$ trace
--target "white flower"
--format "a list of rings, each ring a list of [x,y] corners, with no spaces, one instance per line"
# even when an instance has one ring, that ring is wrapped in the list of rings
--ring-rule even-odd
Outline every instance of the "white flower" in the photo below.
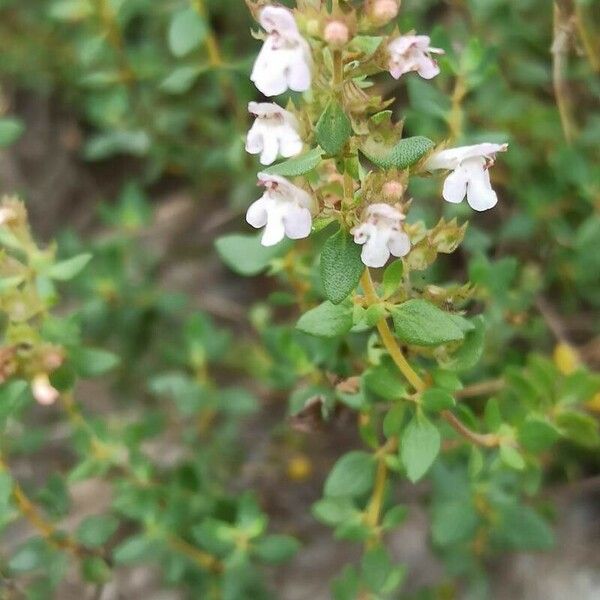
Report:
[[[444,54],[442,49],[430,47],[430,37],[425,35],[403,35],[395,39],[388,45],[389,57],[388,69],[393,78],[398,79],[404,74],[415,71],[424,79],[431,79],[439,74],[440,70],[436,60],[432,58],[431,54]]]
[[[391,255],[401,257],[408,254],[411,246],[409,236],[402,230],[402,221],[406,218],[399,210],[387,204],[377,203],[367,207],[365,222],[351,230],[355,243],[363,245],[361,256],[362,261],[366,266],[376,268],[384,266]]]
[[[427,161],[425,168],[430,171],[440,169],[451,170],[444,183],[443,190],[443,198],[447,201],[453,203],[461,203],[466,195],[468,203],[474,210],[481,211],[487,210],[495,206],[498,200],[497,196],[490,183],[489,168],[494,164],[496,153],[506,151],[509,144],[483,143],[479,144],[444,150],[435,154]]]
[[[292,12],[283,7],[275,6],[267,6],[260,11],[259,20],[262,27],[267,31],[268,35],[256,60],[251,75],[251,79],[259,90],[267,97],[283,94],[288,88],[294,91],[302,92],[309,89],[311,82],[311,55],[309,45],[299,32]]]
[[[278,243],[286,236],[291,239],[299,239],[309,237],[312,225],[312,216],[313,200],[307,192],[282,177],[265,173],[258,173],[258,179],[266,188],[263,196],[252,204],[248,209],[246,219],[249,224],[256,228],[265,227],[261,242],[262,246],[272,246]]]
[[[250,102],[248,106],[249,112],[255,115],[256,119],[248,133],[246,141],[246,150],[252,154],[261,154],[260,159],[261,164],[266,165],[272,164],[279,154],[287,158],[299,154],[302,150],[303,143],[298,133],[299,125],[297,119],[293,114],[274,103],[264,103]]]

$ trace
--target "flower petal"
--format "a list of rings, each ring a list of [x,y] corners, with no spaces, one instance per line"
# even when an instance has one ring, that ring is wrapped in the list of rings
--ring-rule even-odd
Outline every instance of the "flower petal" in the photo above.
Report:
[[[472,166],[469,165],[469,172],[470,176],[468,181],[467,190],[467,200],[469,205],[476,211],[483,211],[491,209],[497,204],[498,200],[497,194],[492,188],[490,179],[489,170],[480,165]]]
[[[253,154],[257,154],[263,151],[263,129],[259,122],[255,121],[255,122],[248,132],[246,139],[245,148],[248,153]]]
[[[263,138],[263,150],[261,154],[260,161],[262,165],[269,165],[273,163],[276,159],[278,154],[279,148],[279,142],[274,132],[271,127],[266,133]]]
[[[259,22],[264,29],[268,32],[276,31],[280,33],[298,34],[297,26],[292,12],[285,7],[269,5],[263,8],[259,16]]]
[[[374,268],[379,268],[384,266],[390,257],[390,252],[387,246],[385,238],[379,235],[372,235],[363,247],[361,254],[362,261],[366,266]]]
[[[251,204],[246,213],[246,220],[253,228],[260,228],[266,225],[268,217],[267,212],[267,201],[264,196],[262,197]]]
[[[306,208],[299,207],[292,204],[288,208],[283,216],[283,222],[285,229],[285,233],[289,239],[300,239],[308,237],[311,231],[312,225],[312,219],[310,211]]]
[[[423,78],[428,80],[433,78],[440,73],[440,69],[436,61],[428,56],[424,55],[418,59],[418,67],[417,71],[419,75]]]
[[[283,218],[283,211],[275,209],[273,210],[269,210],[267,223],[260,243],[264,246],[273,246],[280,242],[285,236],[285,228]]]
[[[443,187],[443,198],[450,203],[461,203],[465,196],[467,191],[467,184],[469,173],[463,167],[459,167],[446,177]]]
[[[299,92],[303,92],[309,89],[311,84],[311,75],[310,64],[307,59],[305,48],[301,44],[290,53],[288,64],[288,83],[291,90]]]
[[[280,133],[280,152],[283,157],[287,158],[298,155],[302,152],[303,144],[302,140],[296,132],[287,127]]]
[[[286,51],[278,50],[273,47],[273,40],[270,35],[265,41],[261,50],[258,55],[253,68],[250,79],[254,82],[258,90],[262,92],[265,96],[274,96],[284,93],[287,89],[286,70],[287,66],[286,57]]]
[[[391,233],[388,243],[388,248],[393,256],[397,257],[401,257],[406,255],[410,252],[411,246],[410,239],[406,233],[401,231],[395,231]]]

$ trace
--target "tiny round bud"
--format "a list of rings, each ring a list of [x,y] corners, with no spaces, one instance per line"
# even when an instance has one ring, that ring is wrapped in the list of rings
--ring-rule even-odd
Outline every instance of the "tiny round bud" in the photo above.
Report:
[[[399,201],[403,196],[405,189],[402,183],[398,181],[393,180],[387,182],[383,185],[382,192],[385,199],[389,201]]]
[[[399,2],[396,0],[372,0],[368,6],[368,13],[370,18],[374,24],[380,26],[384,25],[396,17],[399,11]]]
[[[335,20],[337,21],[332,21],[327,24],[324,30],[324,40],[333,47],[341,47],[348,43],[350,35],[349,29],[345,23]]]
[[[46,405],[51,405],[58,399],[59,393],[51,384],[47,374],[42,373],[35,376],[32,382],[32,392],[35,399],[39,404]]]
[[[44,367],[51,371],[58,369],[62,364],[64,360],[64,356],[58,349],[52,349],[45,353],[43,357],[43,361]]]

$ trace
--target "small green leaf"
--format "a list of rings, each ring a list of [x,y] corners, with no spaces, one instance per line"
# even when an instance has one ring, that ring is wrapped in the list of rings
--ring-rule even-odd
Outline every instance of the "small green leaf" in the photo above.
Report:
[[[137,535],[127,539],[113,550],[113,558],[116,564],[129,564],[144,561],[153,550],[153,544],[148,538],[142,535]]]
[[[445,410],[450,409],[455,406],[456,403],[454,397],[448,391],[438,388],[430,388],[424,391],[421,398],[422,404],[425,410],[435,413]]]
[[[343,456],[336,462],[325,483],[324,492],[326,496],[360,496],[366,493],[371,487],[373,483],[375,468],[375,462],[372,455],[361,451],[352,451]]]
[[[245,276],[254,276],[266,270],[273,259],[283,254],[290,246],[289,240],[285,240],[274,246],[270,247],[262,246],[260,242],[261,235],[247,234],[231,234],[216,239],[215,246],[218,254],[225,264],[236,273]]]
[[[174,14],[170,23],[168,34],[168,41],[170,50],[175,56],[180,57],[184,56],[200,45],[205,38],[207,33],[207,26],[204,20],[198,12],[194,8],[189,7]]]
[[[385,270],[383,277],[383,292],[384,298],[387,298],[393,294],[398,288],[402,280],[404,269],[404,265],[401,259],[393,261]]]
[[[560,437],[560,432],[551,424],[539,418],[531,417],[522,423],[518,429],[518,439],[521,445],[527,450],[534,452],[541,452],[552,446]]]
[[[56,263],[50,267],[47,273],[50,278],[61,281],[67,281],[72,279],[81,272],[92,258],[92,254],[85,253],[63,261]]]
[[[502,444],[500,448],[499,454],[502,461],[507,466],[516,470],[523,470],[525,467],[525,461],[520,453],[517,449],[512,446],[507,444]]]
[[[263,170],[264,173],[282,176],[286,177],[290,177],[302,175],[312,170],[321,162],[322,152],[321,148],[317,147],[299,156],[291,158],[287,160],[274,165]]]
[[[321,337],[334,337],[343,335],[351,329],[352,325],[352,313],[351,308],[326,301],[320,305],[301,316],[296,325],[296,328],[305,333]]]
[[[462,499],[453,499],[434,505],[432,513],[432,538],[436,545],[445,546],[469,540],[475,533],[479,520],[474,506],[470,500]]]
[[[387,413],[384,418],[383,425],[383,431],[386,438],[397,436],[401,433],[405,418],[406,411],[405,402],[399,402],[394,405]]]
[[[382,521],[382,527],[385,529],[391,529],[397,527],[406,520],[409,511],[407,506],[399,505],[390,509],[385,515]]]
[[[110,515],[96,515],[85,518],[79,526],[76,532],[76,538],[84,545],[88,547],[93,548],[103,545],[116,531],[119,523],[117,519]]]
[[[86,581],[97,584],[101,584],[110,581],[112,574],[111,570],[105,560],[98,556],[92,556],[84,559],[81,565],[81,571],[83,576]]]
[[[207,66],[198,66],[186,65],[175,69],[161,82],[160,89],[171,94],[181,94],[190,90],[200,75],[207,70]]]
[[[412,299],[394,308],[392,314],[396,333],[400,340],[408,344],[423,346],[437,346],[450,342],[464,339],[464,334],[460,327],[456,324],[451,315],[446,313],[427,301],[419,299]]]
[[[296,539],[290,536],[284,535],[270,535],[258,541],[254,547],[254,551],[263,562],[270,564],[279,564],[292,558],[297,551],[300,545]]]
[[[84,348],[80,348],[70,357],[74,368],[81,377],[95,377],[106,373],[115,367],[120,363],[120,358],[116,355],[110,352],[100,349]]]
[[[315,134],[317,142],[329,155],[335,156],[340,152],[352,133],[352,128],[350,120],[339,103],[333,98],[329,103],[317,122],[315,130]]]
[[[421,136],[416,136],[400,140],[395,146],[390,149],[368,142],[364,144],[361,150],[366,157],[376,165],[383,169],[405,169],[416,163],[434,148],[435,144],[428,138]]]
[[[554,535],[548,524],[531,507],[514,504],[499,508],[495,529],[492,533],[492,540],[502,548],[514,550],[548,550],[555,544]]]
[[[9,146],[18,140],[24,132],[25,128],[21,120],[13,117],[4,117],[0,119],[0,147],[4,148]]]
[[[422,416],[416,416],[409,424],[403,434],[401,440],[400,456],[407,473],[407,477],[414,483],[421,479],[427,472],[433,463],[439,452],[441,443],[441,439],[438,429],[428,420]]]
[[[455,352],[449,362],[444,364],[445,367],[456,371],[464,371],[473,368],[480,360],[484,350],[485,344],[485,320],[483,316],[479,315],[472,320],[472,324],[474,325],[474,329],[465,333],[465,338],[463,343],[459,349]]]
[[[357,510],[352,501],[346,497],[331,497],[321,499],[313,505],[312,510],[313,515],[320,521],[330,526],[334,526],[352,519],[357,514]]]
[[[345,230],[341,229],[325,242],[321,253],[320,271],[323,288],[326,296],[332,303],[339,304],[355,289],[365,268],[361,260],[361,247],[353,242],[353,238]]]

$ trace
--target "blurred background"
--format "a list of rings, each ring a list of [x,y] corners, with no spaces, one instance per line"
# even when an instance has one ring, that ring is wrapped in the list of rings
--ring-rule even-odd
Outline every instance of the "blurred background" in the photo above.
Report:
[[[244,279],[235,260],[214,248],[218,236],[247,231],[244,210],[256,197],[257,160],[244,152],[248,101],[258,97],[247,77],[260,44],[249,35],[255,26],[242,0],[0,0],[0,191],[24,199],[36,239],[45,245],[56,239],[59,257],[88,252],[94,256],[84,271],[64,287],[55,310],[63,341],[70,336],[121,357],[115,369],[91,369],[98,378],[80,383],[75,393],[87,416],[86,427],[68,426],[60,411],[36,408],[19,425],[4,426],[1,445],[14,473],[59,527],[119,548],[111,581],[102,580],[104,566],[92,561],[83,575],[37,542],[30,523],[20,519],[4,528],[1,549],[2,597],[136,599],[212,598],[210,586],[189,564],[195,558],[183,539],[200,520],[199,540],[217,536],[208,529],[235,512],[262,527],[268,516],[270,534],[296,536],[303,547],[285,566],[252,568],[245,563],[232,571],[245,587],[231,586],[224,598],[329,599],[329,583],[356,548],[337,540],[311,515],[311,504],[319,498],[323,480],[341,450],[358,444],[352,420],[344,411],[324,426],[288,418],[298,380],[309,376],[315,350],[292,332],[298,291],[293,253],[278,256],[270,278],[263,273]],[[474,380],[498,377],[511,368],[531,364],[532,374],[522,394],[539,394],[544,379],[566,368],[555,348],[566,343],[592,372],[600,367],[600,4],[595,0],[403,0],[399,28],[431,34],[433,45],[447,49],[440,76],[433,84],[416,77],[377,80],[382,92],[398,98],[393,111],[406,117],[406,134],[463,142],[508,141],[511,147],[493,171],[500,200],[497,210],[471,216],[468,208],[442,205],[436,180],[415,182],[412,216],[433,224],[442,215],[471,221],[462,251],[423,273],[424,281],[471,281],[479,285],[478,305],[489,321],[486,353]],[[550,457],[545,496],[557,525],[558,545],[545,554],[510,553],[489,560],[491,598],[600,598],[600,476],[595,423],[600,407],[598,397],[576,437],[591,435],[588,448],[561,447],[560,456]],[[407,595],[431,585],[437,599],[460,597],[429,542],[425,485],[400,490],[411,516],[390,542],[399,559],[409,564]],[[168,530],[182,538],[165,538],[160,548],[135,532],[141,522],[147,529],[159,513]],[[109,464],[96,454],[99,438],[111,452]],[[80,533],[83,519],[103,515]],[[545,355],[543,377],[534,359]],[[273,542],[266,542],[260,558],[268,557]]]

